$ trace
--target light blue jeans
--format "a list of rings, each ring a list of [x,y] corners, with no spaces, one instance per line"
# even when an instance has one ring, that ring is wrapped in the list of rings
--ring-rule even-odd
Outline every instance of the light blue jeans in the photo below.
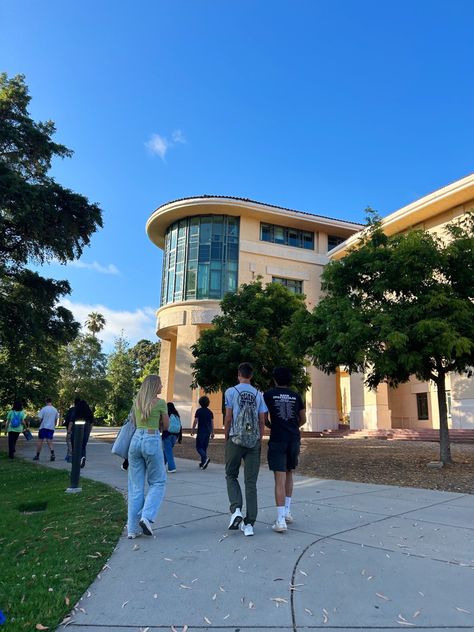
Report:
[[[166,474],[164,462],[161,438],[159,431],[154,434],[150,434],[147,429],[137,428],[130,445],[128,458],[129,462],[128,475],[128,520],[127,525],[129,534],[135,534],[141,532],[139,521],[142,516],[153,522],[164,498],[166,483]],[[145,477],[148,483],[148,491],[145,497]]]
[[[176,468],[173,451],[174,446],[178,438],[174,435],[169,434],[166,438],[162,438],[163,448],[164,453],[165,465],[167,462],[168,470],[175,470]]]

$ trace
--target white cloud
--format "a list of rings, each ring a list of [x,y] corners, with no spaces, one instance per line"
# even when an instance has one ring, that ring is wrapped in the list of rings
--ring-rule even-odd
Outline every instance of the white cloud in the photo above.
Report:
[[[100,304],[92,304],[76,303],[68,299],[63,299],[60,304],[72,312],[76,320],[83,326],[88,316],[92,312],[98,312],[103,315],[106,321],[106,327],[97,335],[104,342],[104,349],[107,353],[112,349],[115,338],[121,335],[122,331],[132,346],[141,339],[148,339],[152,341],[158,341],[155,333],[156,317],[155,315],[156,311],[153,307],[147,307],[139,308],[134,311],[120,310],[114,310]]]
[[[96,261],[89,263],[80,260],[76,260],[68,263],[67,265],[70,266],[83,269],[89,269],[103,274],[118,275],[119,271],[117,267],[113,264],[109,264],[105,266],[100,264]]]
[[[171,140],[157,133],[153,133],[150,138],[145,144],[149,151],[154,155],[158,155],[164,161],[166,154],[171,147],[178,143],[185,144],[186,140],[183,132],[179,129],[172,131]]]

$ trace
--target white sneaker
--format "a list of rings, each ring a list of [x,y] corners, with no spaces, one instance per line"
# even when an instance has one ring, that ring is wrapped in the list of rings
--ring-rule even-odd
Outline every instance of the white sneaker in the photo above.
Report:
[[[285,521],[284,519],[282,520],[276,520],[272,527],[272,528],[275,532],[282,533],[287,531],[287,526]]]
[[[139,522],[140,527],[141,527],[144,534],[148,536],[152,536],[153,534],[152,526],[149,520],[142,516],[142,517]]]
[[[239,524],[242,522],[243,518],[240,507],[239,509],[238,507],[233,513],[231,516],[228,528],[230,530],[235,530],[239,528]]]
[[[168,473],[176,473],[177,470],[175,469],[170,469],[169,468]]]
[[[292,524],[294,521],[294,519],[291,513],[289,512],[285,514],[285,522],[289,524]]]
[[[142,533],[128,533],[127,538],[130,539],[135,539],[142,536]]]
[[[240,528],[244,535],[245,536],[253,536],[254,534],[254,530],[252,525],[250,524],[246,524],[242,521],[240,524]]]

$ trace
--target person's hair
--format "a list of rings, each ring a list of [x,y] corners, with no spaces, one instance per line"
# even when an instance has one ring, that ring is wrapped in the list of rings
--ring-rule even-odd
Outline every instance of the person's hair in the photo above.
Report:
[[[135,402],[141,414],[143,420],[145,421],[149,418],[152,408],[157,404],[157,395],[159,388],[161,385],[161,378],[157,375],[148,375],[143,381],[136,397]]]
[[[210,401],[208,397],[206,396],[201,396],[198,401],[199,405],[203,408],[208,408]]]
[[[89,422],[93,422],[93,414],[87,402],[83,399],[79,399],[75,405],[75,420],[84,420]]]
[[[245,379],[249,379],[252,377],[253,373],[253,368],[251,364],[247,362],[244,362],[239,365],[238,369],[238,373]]]
[[[291,371],[286,367],[275,367],[272,373],[273,378],[278,386],[287,386],[291,383],[292,377]]]
[[[50,404],[52,403],[52,399],[50,398],[46,398],[45,402],[47,403],[45,404]]]
[[[80,397],[76,397],[74,400],[74,405],[76,406],[81,400],[81,398]]]
[[[15,400],[12,407],[12,410],[17,411],[22,411],[23,407],[22,402],[21,400]]]
[[[180,417],[179,413],[174,405],[174,403],[172,402],[168,402],[167,404],[168,414],[169,416],[173,414],[177,416],[178,417]]]

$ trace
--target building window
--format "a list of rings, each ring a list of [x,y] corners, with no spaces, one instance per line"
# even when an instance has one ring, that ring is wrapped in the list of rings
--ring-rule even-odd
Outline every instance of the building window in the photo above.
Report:
[[[219,215],[208,215],[182,219],[168,227],[165,237],[161,300],[161,305],[185,300],[206,299],[221,299],[227,291],[236,291],[237,285],[239,242],[239,218]]]
[[[417,412],[418,420],[429,420],[428,403],[428,397],[427,393],[416,393],[417,407]]]
[[[295,247],[314,250],[314,233],[309,231],[305,231],[297,229],[262,223],[260,227],[260,239],[267,242]]]
[[[272,277],[272,282],[281,284],[285,286],[291,292],[298,294],[303,294],[303,281],[299,280],[284,278],[276,277]]]
[[[336,247],[345,241],[345,238],[338,236],[332,235],[328,235],[328,251]]]

